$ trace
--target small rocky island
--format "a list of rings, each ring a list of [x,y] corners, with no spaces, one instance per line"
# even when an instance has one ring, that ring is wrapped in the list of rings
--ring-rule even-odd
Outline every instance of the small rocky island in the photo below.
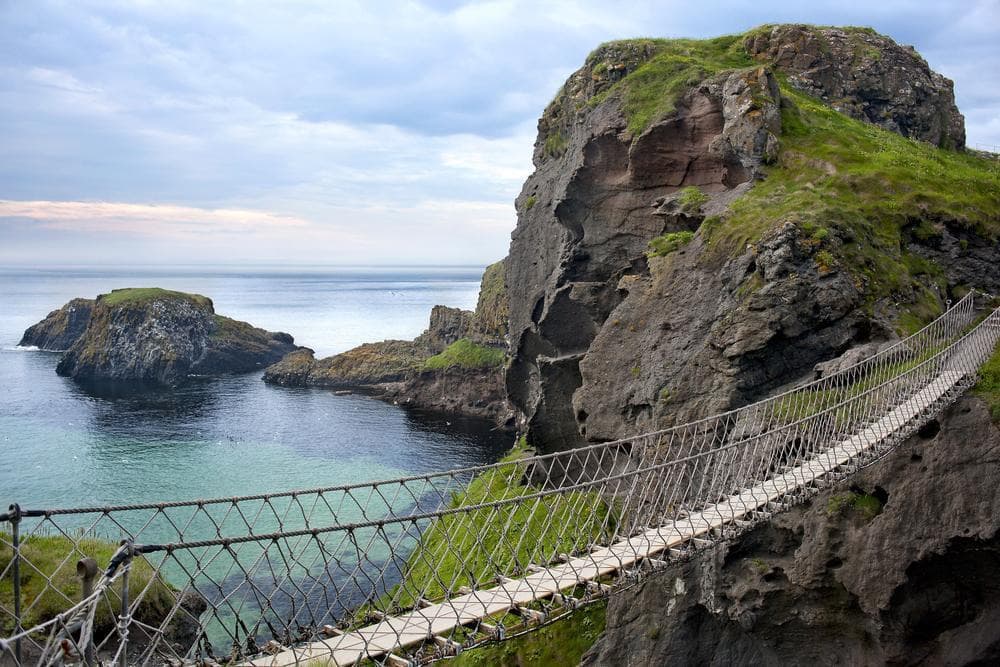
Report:
[[[74,299],[25,331],[19,345],[65,352],[56,369],[57,373],[82,381],[97,382],[128,382],[169,386],[179,384],[191,376],[210,376],[254,371],[275,363],[287,354],[301,349],[287,333],[269,332],[247,323],[216,314],[211,299],[204,296],[154,288],[116,289],[95,299]]]

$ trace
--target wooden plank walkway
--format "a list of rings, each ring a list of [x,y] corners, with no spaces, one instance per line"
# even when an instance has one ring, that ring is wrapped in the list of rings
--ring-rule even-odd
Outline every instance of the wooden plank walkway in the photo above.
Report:
[[[860,433],[832,447],[814,458],[685,518],[670,521],[666,526],[651,528],[640,534],[561,564],[497,586],[472,592],[358,629],[330,639],[317,641],[252,661],[251,665],[276,667],[315,661],[319,664],[351,665],[366,658],[381,658],[395,650],[416,645],[493,615],[506,613],[517,606],[526,605],[634,565],[643,559],[656,557],[707,533],[760,511],[797,488],[817,480],[850,462],[900,431],[954,388],[965,377],[959,372],[945,372],[912,397]]]

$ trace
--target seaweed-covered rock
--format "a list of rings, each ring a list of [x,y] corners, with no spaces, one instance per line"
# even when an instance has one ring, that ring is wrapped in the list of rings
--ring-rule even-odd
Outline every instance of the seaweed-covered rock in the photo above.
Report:
[[[211,300],[203,296],[152,288],[114,290],[95,299],[85,330],[73,341],[56,368],[58,374],[89,382],[134,382],[167,385],[174,385],[193,375],[213,375],[248,372],[262,368],[277,361],[289,352],[299,349],[289,334],[268,332],[246,323],[215,314]]]

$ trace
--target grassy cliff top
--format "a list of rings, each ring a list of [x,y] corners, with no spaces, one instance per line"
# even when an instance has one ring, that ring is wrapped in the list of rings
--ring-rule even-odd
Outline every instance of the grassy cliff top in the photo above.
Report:
[[[910,305],[909,321],[900,321],[900,330],[912,330],[939,313],[940,297],[948,289],[944,268],[912,252],[915,243],[933,247],[947,232],[966,246],[1000,241],[1000,161],[973,152],[942,149],[853,118],[793,87],[781,68],[749,56],[750,43],[782,26],[764,25],[744,33],[703,40],[679,39],[635,39],[604,43],[589,55],[581,74],[595,93],[587,102],[593,107],[612,97],[618,99],[633,137],[673,112],[682,96],[702,81],[722,72],[762,66],[771,67],[779,80],[782,97],[782,128],[777,163],[763,167],[764,178],[720,216],[709,217],[699,231],[716,259],[740,254],[777,228],[789,223],[797,225],[820,273],[844,268],[871,304],[888,297]],[[840,34],[843,49],[856,57],[850,67],[865,67],[882,60],[883,50],[920,58],[869,28],[795,25],[802,33],[819,38],[821,54],[829,34]]]
[[[114,289],[111,293],[99,296],[99,302],[110,307],[142,305],[155,300],[185,300],[194,303],[198,306],[212,308],[212,301],[207,297],[201,295],[163,289],[155,287],[148,288],[132,288]]]
[[[594,77],[615,77],[616,68],[625,67],[625,76],[589,100],[591,105],[599,104],[612,95],[620,94],[629,129],[636,136],[650,125],[674,111],[678,100],[687,90],[714,74],[727,70],[749,67],[755,64],[743,47],[744,35],[729,35],[705,40],[683,39],[631,39],[604,43],[589,55],[586,62]],[[630,62],[639,65],[630,71]]]
[[[644,38],[617,40],[603,43],[588,55],[585,66],[596,85],[597,94],[588,101],[594,107],[613,95],[619,95],[630,132],[636,137],[652,124],[673,112],[678,101],[689,89],[713,75],[721,72],[768,64],[755,60],[746,50],[747,41],[782,26],[778,24],[765,24],[742,33],[707,39],[669,38]],[[880,55],[864,40],[882,37],[871,27],[847,26],[843,27],[788,24],[793,27],[815,34],[831,29],[847,34],[860,54]]]

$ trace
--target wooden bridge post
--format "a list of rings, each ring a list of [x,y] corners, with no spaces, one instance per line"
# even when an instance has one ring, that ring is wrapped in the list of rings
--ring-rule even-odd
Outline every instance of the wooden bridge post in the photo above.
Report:
[[[77,576],[82,579],[82,584],[81,599],[85,599],[92,595],[94,590],[94,582],[99,571],[97,563],[93,558],[87,557],[77,561]],[[86,665],[96,665],[96,656],[94,644],[93,630],[91,628],[91,637],[82,637],[82,625],[81,630],[80,642],[86,642],[83,658]]]

